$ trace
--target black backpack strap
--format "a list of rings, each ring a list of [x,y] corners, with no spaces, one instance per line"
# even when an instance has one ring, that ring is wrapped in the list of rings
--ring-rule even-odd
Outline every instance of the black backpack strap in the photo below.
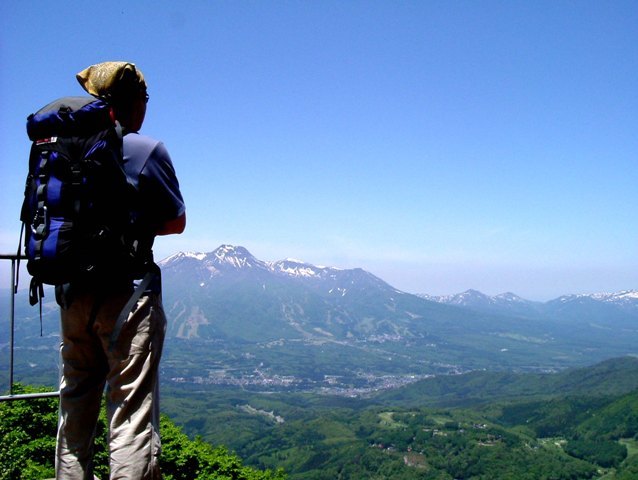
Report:
[[[129,315],[132,311],[143,294],[149,287],[151,283],[160,273],[159,267],[154,262],[151,267],[140,282],[118,316],[111,335],[109,345],[109,351],[113,351],[118,340],[122,329],[127,320]]]
[[[41,305],[41,300],[44,296],[43,284],[34,277],[30,281],[29,296],[29,302],[32,306],[40,302]]]
[[[42,309],[42,299],[44,296],[44,290],[42,282],[38,281],[34,276],[30,281],[29,296],[29,301],[31,306],[35,305],[36,303],[39,304],[40,330],[40,336],[44,335],[43,334]]]
[[[39,304],[40,334],[41,338],[43,335],[42,301],[44,295],[44,290],[42,282],[33,277],[32,277],[29,288],[29,302],[31,306]],[[17,266],[15,274],[14,294],[17,294],[18,288],[20,266],[21,250],[22,240],[25,228],[25,223],[23,222],[21,227],[19,239],[19,243],[17,255]]]
[[[19,238],[19,243],[17,253],[16,255],[17,259],[17,264],[15,274],[14,283],[14,290],[13,294],[17,294],[18,292],[19,275],[20,269],[20,260],[22,256],[21,254],[23,237],[25,229],[25,224],[26,223],[22,222]]]

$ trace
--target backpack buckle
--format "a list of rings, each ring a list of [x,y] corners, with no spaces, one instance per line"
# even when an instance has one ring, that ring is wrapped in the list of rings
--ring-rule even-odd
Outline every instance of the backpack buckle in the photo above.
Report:
[[[36,213],[31,224],[31,231],[34,236],[42,238],[47,235],[48,231],[49,219],[48,210],[47,206],[42,206]]]

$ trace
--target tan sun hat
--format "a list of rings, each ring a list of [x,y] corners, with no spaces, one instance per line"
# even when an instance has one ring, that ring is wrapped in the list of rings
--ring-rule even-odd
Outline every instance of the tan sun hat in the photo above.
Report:
[[[127,62],[110,61],[89,66],[76,75],[77,80],[86,91],[91,95],[111,101],[127,100],[133,98],[136,94],[145,93],[147,87],[142,72],[136,68],[135,64]]]

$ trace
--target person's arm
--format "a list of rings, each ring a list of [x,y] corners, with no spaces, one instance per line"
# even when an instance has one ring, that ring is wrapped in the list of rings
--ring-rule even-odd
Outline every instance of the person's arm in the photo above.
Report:
[[[181,234],[185,230],[186,222],[186,213],[184,213],[176,218],[165,222],[160,228],[156,234],[160,236],[164,235],[177,234]]]

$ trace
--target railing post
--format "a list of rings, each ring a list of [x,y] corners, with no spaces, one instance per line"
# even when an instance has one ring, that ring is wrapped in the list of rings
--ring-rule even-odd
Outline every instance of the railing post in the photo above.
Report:
[[[4,396],[0,396],[0,401],[40,398],[55,397],[59,397],[59,391],[51,392],[46,392],[30,394],[21,394],[13,395],[14,375],[14,343],[15,339],[14,335],[15,325],[15,299],[17,292],[16,278],[18,274],[16,262],[25,257],[18,254],[0,254],[0,260],[11,260],[11,286],[10,309],[10,346],[9,377],[9,394]]]
[[[13,396],[14,374],[14,339],[15,317],[15,298],[17,286],[16,283],[16,259],[11,257],[11,285],[10,308],[10,346],[9,391],[9,395]]]

